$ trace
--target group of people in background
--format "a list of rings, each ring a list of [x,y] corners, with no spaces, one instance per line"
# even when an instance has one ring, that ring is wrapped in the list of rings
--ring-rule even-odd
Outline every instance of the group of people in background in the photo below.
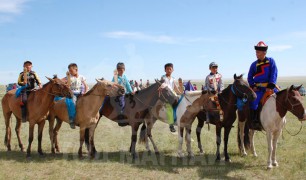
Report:
[[[277,75],[277,68],[274,59],[266,56],[268,47],[264,42],[260,41],[255,47],[257,60],[252,63],[248,75],[248,81],[250,85],[257,94],[257,99],[251,103],[251,115],[255,122],[258,122],[258,113],[257,109],[260,100],[266,93],[270,94],[277,91],[276,87]],[[22,102],[21,102],[23,122],[26,122],[26,102],[27,96],[35,86],[36,83],[41,88],[41,83],[36,73],[32,69],[32,62],[26,61],[23,66],[24,67],[24,71],[20,73],[18,80],[18,85],[26,87],[22,92]],[[78,66],[74,63],[68,64],[68,70],[65,78],[62,79],[69,85],[74,94],[73,101],[75,104],[77,99],[88,91],[88,86],[86,82],[86,78],[78,73]],[[141,78],[139,83],[135,80],[129,81],[125,73],[126,68],[124,62],[118,62],[116,68],[112,81],[122,85],[125,89],[126,93],[133,93],[142,89],[150,86],[149,79],[144,86]],[[224,85],[222,80],[222,76],[218,71],[218,64],[212,61],[209,65],[209,74],[205,77],[205,82],[202,87],[203,90],[216,91],[216,93],[221,93],[224,88]],[[183,84],[182,78],[178,78],[178,86],[175,79],[172,75],[174,71],[174,65],[171,63],[166,63],[164,67],[165,74],[161,75],[161,79],[163,79],[169,88],[179,95],[183,94],[185,90]],[[173,109],[172,105],[168,104],[167,103],[166,108],[170,113],[168,118],[173,120],[169,120],[170,124],[170,130],[175,133],[175,129],[173,125],[175,122],[175,116],[172,115]],[[124,112],[124,97],[120,98],[120,105]],[[74,120],[71,118],[70,123],[71,127],[74,128]],[[194,90],[198,89],[194,83]]]

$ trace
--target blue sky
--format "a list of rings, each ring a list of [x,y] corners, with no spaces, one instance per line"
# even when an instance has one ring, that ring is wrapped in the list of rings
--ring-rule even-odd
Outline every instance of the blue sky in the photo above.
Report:
[[[96,77],[111,79],[117,62],[121,61],[126,64],[126,74],[129,79],[150,79],[159,78],[164,73],[163,64],[170,62],[174,63],[174,70],[173,77],[186,79],[204,79],[209,72],[208,64],[215,60],[219,65],[219,72],[226,78],[231,78],[234,73],[247,73],[251,63],[256,60],[254,46],[258,41],[263,40],[269,45],[268,56],[274,57],[277,63],[279,71],[279,76],[306,76],[306,1],[302,0],[190,0],[83,0],[0,0],[0,84],[15,82],[25,60],[31,60],[34,64],[33,68],[46,83],[44,76],[51,76],[56,73],[62,78],[65,74],[69,63],[74,62],[78,64],[80,73],[87,77],[88,82],[93,82]]]

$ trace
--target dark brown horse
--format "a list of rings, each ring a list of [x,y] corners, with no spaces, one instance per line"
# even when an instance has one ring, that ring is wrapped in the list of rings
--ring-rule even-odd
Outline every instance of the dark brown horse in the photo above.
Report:
[[[224,113],[224,118],[221,122],[219,112],[208,112],[209,118],[209,123],[210,123],[216,126],[216,141],[217,145],[216,158],[217,162],[221,160],[220,152],[221,138],[221,129],[224,128],[224,151],[225,161],[230,161],[230,157],[227,149],[229,136],[232,126],[236,119],[237,103],[239,107],[241,102],[244,100],[244,103],[247,103],[256,99],[256,95],[253,91],[249,86],[248,82],[243,79],[242,75],[237,77],[235,73],[234,78],[234,83],[230,85],[221,92],[223,93],[218,94],[218,98],[220,103],[221,108]],[[200,153],[203,153],[203,148],[201,142],[201,130],[203,127],[206,120],[206,112],[202,111],[197,115],[198,123],[196,131],[198,146]]]
[[[27,157],[30,157],[31,153],[31,145],[33,140],[34,128],[35,124],[38,124],[38,154],[43,155],[41,144],[43,130],[45,122],[45,117],[49,109],[53,102],[55,96],[68,97],[72,97],[72,92],[66,84],[56,77],[53,79],[48,78],[49,82],[40,89],[32,92],[29,95],[27,105],[28,103],[27,110],[27,118],[29,122],[29,142],[27,150]],[[20,138],[21,118],[20,97],[18,98],[15,97],[16,90],[12,90],[5,94],[2,100],[3,115],[4,115],[6,127],[5,143],[9,152],[11,149],[11,145],[10,143],[11,139],[11,135],[10,118],[13,112],[15,116],[17,121],[15,130],[18,138],[19,146],[22,152],[24,150],[23,145]]]

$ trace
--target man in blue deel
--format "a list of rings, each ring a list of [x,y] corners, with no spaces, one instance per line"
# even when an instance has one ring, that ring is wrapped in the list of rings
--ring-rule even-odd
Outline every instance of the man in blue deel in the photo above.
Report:
[[[272,94],[277,91],[276,87],[277,77],[278,72],[276,64],[273,58],[271,57],[266,57],[266,55],[268,47],[263,41],[260,41],[255,47],[256,52],[257,60],[251,64],[248,74],[248,82],[250,86],[256,94],[257,96],[256,100],[250,103],[250,112],[251,118],[253,121],[253,129],[259,129],[260,131],[261,127],[259,118],[259,114],[260,108],[258,108],[258,107],[263,96],[267,96]]]

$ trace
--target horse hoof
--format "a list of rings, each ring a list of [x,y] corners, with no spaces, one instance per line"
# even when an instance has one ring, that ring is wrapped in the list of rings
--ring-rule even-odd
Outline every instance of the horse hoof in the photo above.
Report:
[[[272,163],[273,166],[278,167],[279,166],[277,162]]]
[[[24,150],[22,147],[21,152],[25,152],[25,148]]]
[[[255,152],[253,155],[254,157],[258,157],[258,156]]]
[[[138,159],[138,155],[136,154],[132,154],[132,159],[134,160]]]
[[[218,162],[222,161],[221,160],[220,156],[219,158],[218,156],[215,161]]]
[[[273,168],[273,166],[271,164],[267,166],[268,171],[269,170]]]
[[[29,159],[27,160],[31,159],[31,154],[27,154],[26,157],[26,159]]]
[[[231,159],[225,159],[225,162],[230,163],[231,163]]]
[[[184,156],[184,154],[182,153],[178,153],[178,157],[181,158],[185,157]]]
[[[242,157],[246,157],[247,155],[247,153],[242,153],[241,155]]]
[[[190,158],[194,158],[194,154],[191,152],[192,153],[188,153],[188,157]]]
[[[156,151],[158,152],[155,152],[155,155],[160,155],[160,152]]]

